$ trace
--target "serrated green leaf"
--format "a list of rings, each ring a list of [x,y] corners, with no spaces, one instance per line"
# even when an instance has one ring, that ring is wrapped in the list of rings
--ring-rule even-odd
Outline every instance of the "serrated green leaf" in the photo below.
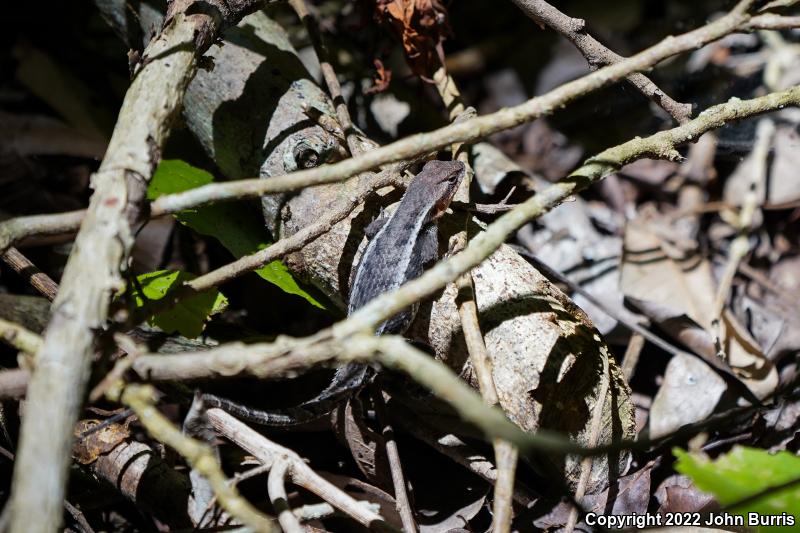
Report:
[[[772,454],[764,450],[740,446],[735,446],[730,452],[719,457],[714,461],[703,455],[689,453],[677,448],[672,451],[678,460],[675,465],[677,471],[690,477],[700,490],[712,493],[723,506],[729,506],[773,487],[777,487],[800,479],[800,458],[788,452],[784,451]],[[800,521],[800,482],[783,489],[773,491],[741,506],[734,506],[731,512],[746,516],[749,511],[763,516],[794,512],[794,526],[761,526],[759,531],[797,531]]]
[[[246,205],[231,203],[219,203],[183,211],[174,216],[179,222],[202,234],[215,238],[237,258],[251,254],[268,246],[269,242],[263,223],[257,213]],[[192,166],[180,160],[164,160],[159,165],[148,188],[148,199],[154,199],[163,194],[181,192],[213,182],[213,177],[210,173]],[[325,309],[323,305],[306,291],[300,287],[289,271],[281,261],[274,261],[255,271],[257,275],[280,288],[285,292],[302,297],[314,306]]]
[[[152,325],[157,326],[168,333],[177,332],[188,338],[195,338],[201,334],[210,316],[223,310],[228,304],[227,298],[219,291],[215,289],[182,300],[170,310],[158,314],[149,318],[148,322]],[[164,270],[147,273],[137,276],[138,287],[132,290],[136,307],[141,308],[149,301],[159,300],[186,281],[197,277],[189,273],[171,270]]]

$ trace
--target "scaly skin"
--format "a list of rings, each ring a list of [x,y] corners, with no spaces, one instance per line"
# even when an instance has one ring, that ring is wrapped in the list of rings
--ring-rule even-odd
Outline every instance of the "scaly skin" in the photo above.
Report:
[[[462,162],[429,161],[412,181],[396,210],[388,218],[376,220],[380,227],[368,244],[357,266],[350,293],[348,315],[352,313],[380,294],[394,290],[406,282],[421,275],[424,267],[436,258],[438,241],[437,220],[444,213],[465,173]],[[307,423],[330,413],[338,403],[354,394],[365,385],[371,375],[368,365],[360,363],[350,363],[338,368],[328,387],[314,398],[297,406],[274,411],[256,410],[213,395],[202,396],[207,406],[221,408],[253,423],[270,426],[293,426]],[[417,309],[416,305],[390,318],[378,326],[376,334],[403,334],[412,321]]]

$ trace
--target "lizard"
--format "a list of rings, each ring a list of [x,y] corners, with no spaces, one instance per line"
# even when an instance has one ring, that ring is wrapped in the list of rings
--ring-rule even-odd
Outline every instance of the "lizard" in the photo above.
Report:
[[[356,266],[349,296],[348,316],[379,295],[394,290],[406,282],[420,276],[426,266],[436,259],[438,248],[438,231],[437,222],[447,209],[465,173],[465,165],[458,161],[442,161],[434,160],[426,163],[421,171],[411,181],[398,206],[391,215],[377,217],[366,229],[368,243]],[[347,363],[337,369],[329,385],[315,397],[299,405],[273,411],[257,410],[211,394],[203,394],[203,400],[207,407],[218,407],[251,422],[268,426],[295,426],[310,422],[328,414],[343,400],[353,395],[369,381],[372,371],[366,363]],[[375,334],[403,334],[412,322],[418,308],[417,303],[382,322],[375,330]]]

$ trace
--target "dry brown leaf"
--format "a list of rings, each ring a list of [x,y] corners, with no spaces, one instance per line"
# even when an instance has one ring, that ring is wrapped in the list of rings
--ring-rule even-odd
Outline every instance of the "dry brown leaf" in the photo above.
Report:
[[[373,77],[373,86],[368,88],[364,92],[367,94],[381,93],[387,90],[391,81],[392,75],[392,71],[386,67],[380,59],[376,58],[373,61],[375,68],[375,73]]]
[[[640,217],[626,227],[621,283],[626,300],[672,338],[686,345],[699,354],[709,358],[716,357],[716,351],[710,330],[716,289],[709,262],[695,254],[679,250],[653,231],[649,220]],[[749,334],[745,335],[728,319],[723,326],[723,345],[730,365],[757,397],[763,398],[777,386],[778,378],[775,368]],[[660,233],[664,233],[666,225],[660,224]]]
[[[595,513],[617,515],[644,514],[647,510],[650,498],[651,476],[655,461],[651,461],[640,469],[615,481],[613,486],[596,495],[591,495],[583,502],[585,507],[590,507]],[[613,498],[612,502],[608,502],[609,494]]]
[[[691,356],[679,354],[671,358],[665,372],[664,380],[655,397],[650,411],[649,424],[649,438],[658,438],[666,435],[680,427],[704,419],[713,413],[716,406],[726,389],[726,382],[706,364]]]
[[[73,457],[82,464],[87,465],[95,461],[102,455],[110,452],[131,435],[128,427],[129,422],[122,424],[112,424],[81,439],[78,439],[73,448]],[[82,420],[76,425],[75,433],[76,437],[102,422],[99,420]]]
[[[420,533],[446,533],[463,528],[469,528],[469,521],[473,519],[480,511],[485,504],[486,494],[482,494],[475,499],[449,514],[437,522],[425,524],[421,523],[419,526]]]
[[[698,512],[711,510],[717,507],[713,497],[697,489],[688,477],[681,475],[672,475],[664,480],[657,489],[654,495],[660,505],[657,513],[676,512]]]
[[[338,407],[334,413],[335,419],[333,425],[334,432],[350,451],[353,458],[359,469],[370,482],[387,489],[392,488],[392,481],[388,476],[389,468],[382,437],[366,425],[360,402],[356,400],[350,400]]]
[[[425,78],[431,78],[434,72],[443,64],[441,44],[450,30],[447,20],[447,11],[442,2],[438,0],[377,0],[375,4],[375,17],[379,23],[390,28],[401,41],[408,63],[414,73]]]
[[[380,508],[378,513],[385,518],[388,523],[398,528],[401,523],[401,519],[396,508],[396,504],[394,498],[389,494],[379,488],[352,477],[330,473],[330,472],[318,471],[321,476],[359,502],[369,502],[373,504],[377,504]]]

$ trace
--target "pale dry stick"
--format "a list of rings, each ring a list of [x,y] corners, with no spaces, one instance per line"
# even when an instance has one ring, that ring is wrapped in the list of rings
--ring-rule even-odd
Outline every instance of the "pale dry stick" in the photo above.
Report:
[[[294,452],[271,441],[234,417],[218,408],[212,408],[205,413],[209,421],[219,434],[253,455],[264,464],[274,465],[275,461],[282,458],[290,462],[290,476],[293,483],[310,491],[351,517],[366,527],[377,528],[389,527],[386,521],[378,514],[345,493],[316,473]]]
[[[259,178],[211,184],[184,192],[160,196],[151,206],[151,216],[172,214],[208,203],[258,197],[267,194],[290,191],[305,187],[346,180],[354,175],[392,162],[405,160],[440,149],[457,142],[472,142],[551,113],[583,95],[607,86],[633,73],[650,69],[667,58],[707,44],[735,32],[748,31],[778,25],[778,18],[789,28],[800,27],[797,17],[783,17],[766,14],[751,16],[747,12],[753,1],[742,1],[728,14],[707,25],[676,37],[670,37],[651,47],[613,65],[609,65],[516,106],[447,126],[430,132],[413,135],[355,157],[330,165],[299,171],[265,180]],[[24,237],[46,231],[63,232],[77,229],[86,212],[79,211],[72,213],[19,218],[0,223],[0,252]]]
[[[710,108],[688,123],[643,139],[635,139],[609,149],[590,159],[569,177],[545,189],[535,196],[500,217],[472,240],[463,251],[440,262],[417,279],[407,283],[396,291],[379,296],[369,304],[332,328],[305,339],[282,338],[274,343],[262,343],[250,345],[231,343],[206,351],[165,358],[158,353],[140,356],[133,367],[143,377],[154,380],[189,379],[223,375],[235,375],[245,371],[257,376],[274,375],[289,368],[302,368],[331,359],[332,353],[328,345],[317,342],[333,335],[343,340],[357,332],[369,331],[382,321],[411,304],[433,293],[475,266],[495,250],[522,225],[548,211],[575,193],[634,160],[649,157],[659,158],[678,157],[675,147],[692,140],[709,130],[721,127],[729,122],[792,105],[800,105],[800,87],[750,100],[736,100]],[[650,334],[645,330],[640,330],[643,335]],[[299,351],[292,357],[285,356]]]
[[[306,521],[323,519],[334,514],[335,510],[331,505],[326,502],[315,504],[309,504],[298,507],[293,510],[293,512],[301,522],[306,522]]]
[[[10,247],[2,256],[2,260],[14,270],[18,274],[26,279],[31,286],[50,301],[54,300],[58,291],[58,285],[45,273],[39,269],[25,256],[16,247]]]
[[[267,180],[253,179],[211,184],[179,193],[159,197],[152,205],[156,213],[172,213],[213,201],[223,201],[293,190],[298,188],[345,180],[353,175],[379,167],[384,164],[405,160],[460,142],[472,142],[552,113],[581,96],[609,85],[632,73],[648,69],[670,57],[704,45],[734,32],[746,29],[751,16],[748,11],[754,0],[743,0],[729,13],[702,27],[676,37],[670,37],[647,49],[615,64],[604,67],[514,107],[502,109],[494,113],[455,123],[427,133],[416,134],[349,159],[332,164],[273,177]]]
[[[800,26],[800,16],[793,16],[781,15],[770,13],[761,15],[753,16],[747,25],[747,30],[785,30],[794,29]]]
[[[444,64],[435,71],[433,78],[437,90],[445,106],[449,113],[449,117],[452,123],[466,122],[476,116],[476,110],[471,107],[467,108],[462,101],[460,92],[455,81],[446,71]],[[462,162],[465,166],[466,172],[454,196],[452,201],[468,204],[470,199],[470,190],[473,174],[473,170],[470,164],[467,143],[455,142],[450,147],[452,158]],[[466,229],[463,235],[456,238],[466,241]],[[468,215],[465,219],[465,228],[468,223]]]
[[[90,525],[81,511],[65,499],[63,503],[65,509],[77,523],[82,533],[94,533],[94,529]],[[7,527],[7,522],[8,518],[6,509],[4,509],[0,518],[0,530],[5,530]],[[0,447],[0,454],[11,461],[15,459],[14,454],[4,448]]]
[[[493,378],[490,359],[480,329],[471,275],[465,274],[456,282],[461,300],[458,310],[471,362],[478,377],[480,391],[489,406],[498,406],[499,400]],[[517,449],[510,443],[501,439],[492,439],[493,449],[495,454],[496,476],[494,487],[492,532],[503,533],[510,531],[513,514],[514,481],[518,455]],[[441,98],[449,111],[451,120],[457,121],[469,118],[455,80],[441,66],[434,74],[434,81]],[[465,144],[456,143],[451,148],[454,158],[463,162],[467,171],[465,177],[454,199],[469,204],[470,197],[469,193],[473,172],[469,162],[469,155]],[[457,244],[455,251],[461,251],[467,242],[470,217],[468,211],[465,216],[465,229],[455,236]]]
[[[299,250],[343,220],[376,191],[386,186],[399,184],[401,174],[415,161],[411,160],[391,167],[378,173],[371,179],[365,182],[348,198],[343,200],[338,204],[326,210],[326,214],[317,221],[265,248],[249,255],[245,255],[234,261],[183,283],[180,287],[159,300],[151,301],[140,310],[141,315],[153,315],[170,309],[182,300],[199,293],[213,289],[238,277],[258,269],[267,264]]]
[[[290,5],[295,11],[305,26],[319,61],[320,67],[330,96],[334,104],[338,122],[342,129],[351,155],[356,156],[364,151],[358,141],[354,126],[342,94],[341,87],[336,74],[330,61],[330,57],[327,47],[322,38],[321,32],[316,21],[309,11],[305,0],[289,0]]]
[[[462,100],[460,92],[453,78],[447,72],[443,64],[434,73],[433,80],[437,90],[448,112],[450,121],[454,121],[464,112],[466,108]]]
[[[173,119],[179,110],[185,90],[197,67],[197,59],[214,41],[223,22],[232,23],[262,5],[264,1],[246,0],[233,4],[211,0],[215,8],[184,14],[192,0],[177,0],[170,3],[163,29],[146,47],[140,67],[126,93],[113,134],[100,167],[91,179],[95,189],[62,277],[60,291],[53,305],[53,314],[37,357],[37,369],[30,381],[12,483],[10,532],[47,533],[57,530],[62,520],[61,502],[64,498],[74,425],[83,402],[90,373],[95,337],[107,321],[111,297],[124,286],[120,271],[125,265],[134,240],[132,226],[145,218],[144,205],[147,184],[158,162],[159,154],[168,136]]]
[[[480,392],[488,405],[495,406],[500,403],[493,377],[492,362],[487,350],[480,328],[472,278],[470,274],[465,274],[458,280],[459,298],[458,311],[471,363],[477,377]],[[518,452],[512,444],[500,439],[493,439],[492,443],[494,449],[497,468],[497,477],[494,487],[493,518],[492,527],[493,533],[504,533],[510,531],[513,515],[512,502],[514,491],[514,483]]]
[[[599,443],[603,409],[610,384],[610,375],[609,362],[607,356],[603,360],[603,376],[595,405],[593,411],[588,442],[588,447],[596,447]],[[585,494],[592,468],[594,458],[591,456],[584,456],[581,462],[581,471],[574,497],[574,501],[565,528],[566,533],[572,533],[576,524],[582,505],[581,501]]]
[[[210,290],[261,267],[270,262],[281,258],[300,249],[328,231],[336,224],[347,217],[357,207],[378,190],[389,185],[396,185],[402,172],[415,162],[411,160],[394,166],[380,172],[370,179],[363,182],[353,194],[336,205],[326,210],[326,214],[317,221],[263,249],[249,255],[244,256],[232,262],[185,282],[176,290],[159,300],[151,302],[141,310],[143,314],[152,315],[174,307],[178,302],[198,293]]]
[[[544,0],[512,0],[525,14],[539,24],[548,26],[571,42],[582,54],[593,69],[623,61],[624,57],[607,48],[586,31],[586,20],[571,17],[562,12]],[[647,98],[660,107],[679,123],[684,123],[691,118],[692,104],[679,103],[670,97],[646,76],[640,73],[627,75],[626,80]]]
[[[228,377],[240,375],[245,372],[256,377],[278,377],[292,374],[301,369],[331,361],[336,355],[330,352],[329,343],[330,331],[324,331],[319,334],[305,338],[278,337],[275,342],[246,344],[235,342],[196,352],[184,352],[167,357],[157,353],[142,354],[133,364],[132,368],[142,379],[154,382],[163,381],[200,379],[208,377]]]
[[[377,190],[386,186],[396,183],[400,175],[412,163],[404,163],[382,171],[358,188],[351,196],[326,211],[325,215],[316,222],[287,237],[283,238],[264,249],[204,274],[185,283],[187,294],[174,298],[175,299],[211,289],[256,269],[270,262],[281,258],[290,253],[300,250],[307,244],[328,231],[336,224],[347,217],[353,210]]]
[[[382,428],[381,433],[390,468],[390,473],[392,478],[396,508],[401,518],[404,531],[411,533],[419,530],[413,512],[406,490],[406,482],[401,463],[397,443],[394,437],[394,430],[389,421],[382,390],[378,387],[373,387],[372,394],[376,412]]]
[[[271,533],[280,531],[274,521],[261,513],[243,498],[224,475],[210,446],[205,443],[187,436],[155,408],[155,391],[151,386],[131,384],[119,390],[123,385],[120,381],[116,389],[109,390],[109,399],[120,402],[128,406],[137,414],[139,421],[153,438],[177,451],[193,468],[207,479],[221,507],[242,523],[255,531]]]
[[[288,497],[285,488],[284,483],[291,467],[289,461],[282,457],[275,460],[270,470],[268,477],[268,494],[273,507],[278,513],[278,520],[284,533],[304,533],[305,529],[301,525],[298,518],[294,515],[288,503]]]
[[[800,86],[749,100],[734,99],[727,103],[711,107],[686,124],[643,138],[637,138],[608,149],[591,158],[569,176],[548,187],[500,217],[472,240],[463,251],[438,263],[419,277],[406,283],[397,290],[379,296],[344,320],[333,326],[333,334],[341,339],[354,333],[373,330],[381,321],[440,289],[481,262],[498,248],[514,232],[527,222],[547,212],[571,196],[632,161],[647,157],[658,159],[680,159],[676,147],[694,140],[707,131],[718,128],[729,122],[789,106],[800,106]]]
[[[36,354],[42,345],[42,338],[35,333],[16,323],[0,318],[0,340],[19,350],[28,354]]]
[[[622,361],[621,369],[626,382],[629,384],[633,376],[642,350],[645,342],[645,337],[636,332],[632,332],[627,348]]]
[[[242,473],[237,472],[230,481],[232,486],[238,486],[239,483],[243,481],[257,476],[269,472],[271,465],[265,465],[261,464]],[[207,503],[204,511],[198,523],[198,527],[202,526],[207,516],[211,520],[217,519],[214,515],[218,516],[219,510],[218,508],[215,513],[210,515],[216,504],[217,500],[216,496],[212,496]]]
[[[788,8],[798,3],[800,0],[767,0],[763,2],[760,2],[760,6],[759,11],[764,12],[774,9]]]
[[[759,204],[764,198],[759,198],[758,189],[764,189],[768,170],[768,161],[769,151],[775,132],[774,122],[768,118],[763,118],[758,123],[755,136],[755,142],[751,154],[754,166],[748,189],[745,194],[742,203],[736,222],[738,233],[729,247],[728,258],[716,292],[714,304],[714,315],[711,322],[718,357],[728,359],[723,347],[723,333],[722,329],[724,309],[736,272],[741,261],[750,250],[749,239],[750,227]]]
[[[86,214],[86,210],[78,210],[69,212],[49,215],[37,215],[12,218],[0,223],[0,252],[4,253],[11,246],[26,236],[34,235],[41,236],[62,234],[77,230]]]

